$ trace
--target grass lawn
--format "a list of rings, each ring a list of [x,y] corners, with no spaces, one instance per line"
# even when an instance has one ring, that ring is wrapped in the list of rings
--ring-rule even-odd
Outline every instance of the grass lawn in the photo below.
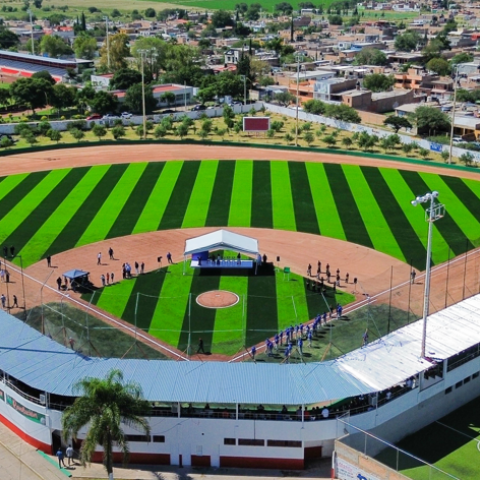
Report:
[[[448,473],[464,480],[474,480],[478,479],[480,468],[480,454],[478,448],[478,444],[480,440],[480,399],[479,397],[461,408],[407,437],[397,444],[397,446]],[[429,480],[433,478],[445,478],[447,477],[433,470],[402,454],[399,458],[399,471],[413,480]],[[391,448],[377,456],[378,460],[395,468],[396,462],[396,454]]]
[[[226,126],[222,117],[212,118],[212,131],[206,140],[218,142],[227,146],[231,142],[237,142],[251,144],[278,145],[293,145],[293,142],[287,142],[284,137],[288,133],[295,135],[295,118],[274,114],[266,113],[273,121],[280,121],[284,123],[284,127],[270,139],[264,134],[245,134],[241,131],[238,135],[232,130],[224,136],[216,134],[215,129],[223,130]],[[341,149],[342,141],[345,137],[351,137],[352,133],[312,123],[311,131],[315,133],[313,142],[309,145],[303,140],[303,134],[299,132],[299,146],[315,148],[328,148],[321,139],[335,132],[337,140],[336,146],[331,148],[332,153]],[[199,135],[202,119],[194,121],[196,130],[191,126],[186,139],[201,140]],[[370,152],[405,157],[399,145],[395,149],[385,152],[377,146]],[[123,140],[139,140],[135,127],[126,126],[125,131],[126,135]],[[62,133],[62,138],[58,143],[77,144],[76,140],[67,131]],[[17,137],[18,141],[9,151],[13,151],[17,148],[23,148],[31,146],[23,138]],[[98,142],[98,139],[88,130],[81,144]],[[439,153],[429,151],[428,160],[445,163]],[[48,137],[38,136],[36,145],[50,145],[53,143]],[[180,140],[173,130],[166,135],[164,139]],[[110,128],[103,140],[114,140]],[[421,158],[414,150],[409,156],[413,158]],[[360,151],[354,144],[349,151]],[[299,128],[308,122],[299,121]],[[148,133],[148,138],[154,138],[152,131]],[[322,128],[322,132],[319,138],[316,132]],[[52,121],[56,118],[56,112],[51,118]],[[264,115],[260,111],[257,116]],[[3,118],[8,119],[8,115]],[[237,119],[241,117],[237,115]]]
[[[144,275],[121,281],[113,285],[97,290],[92,294],[84,294],[83,298],[116,315],[150,334],[171,344],[183,351],[188,347],[190,333],[193,348],[202,336],[207,351],[231,355],[245,347],[249,347],[262,341],[288,326],[306,322],[317,314],[329,310],[326,302],[333,307],[339,302],[343,305],[352,302],[355,297],[339,290],[336,294],[328,287],[325,297],[307,287],[305,279],[292,273],[288,279],[282,272],[277,271],[270,262],[259,268],[258,276],[253,270],[211,269],[192,269],[187,265],[187,274],[183,275],[183,264],[175,264]],[[222,309],[211,309],[200,306],[196,301],[197,296],[205,292],[222,289],[238,294],[239,301],[236,305]],[[224,256],[235,257],[234,252],[226,252]]]
[[[254,227],[296,231],[328,236],[370,247],[407,262],[422,270],[425,263],[427,231],[421,207],[414,209],[410,202],[419,192],[439,190],[448,212],[441,221],[435,223],[433,239],[434,264],[447,260],[450,251],[457,255],[478,244],[480,233],[480,183],[476,181],[411,171],[350,165],[273,161],[234,160],[230,161],[202,160],[106,165],[38,172],[0,178],[0,244],[14,245],[27,266],[45,257],[82,245],[135,233],[186,227]]]
[[[150,359],[167,359],[163,354],[139,341],[135,342],[134,338],[109,325],[93,316],[74,307],[66,302],[62,303],[50,303],[45,305],[42,312],[42,307],[35,307],[27,311],[27,324],[63,345],[70,348],[69,339],[74,338],[74,349],[79,352],[92,357],[133,358]],[[23,312],[16,315],[23,320],[24,316]],[[44,319],[42,326],[42,314]]]

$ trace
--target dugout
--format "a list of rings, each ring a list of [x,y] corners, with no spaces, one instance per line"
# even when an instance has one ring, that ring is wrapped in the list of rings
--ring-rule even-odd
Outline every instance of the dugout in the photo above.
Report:
[[[183,273],[185,276],[187,256],[191,256],[191,268],[219,269],[222,268],[237,269],[254,268],[257,272],[258,263],[262,263],[258,248],[258,242],[256,239],[242,235],[226,230],[221,229],[204,235],[186,240],[184,255],[184,262]],[[242,259],[237,256],[229,257],[223,257],[212,255],[212,252],[221,250],[230,250],[240,254],[253,255],[256,260],[251,258],[247,259]]]

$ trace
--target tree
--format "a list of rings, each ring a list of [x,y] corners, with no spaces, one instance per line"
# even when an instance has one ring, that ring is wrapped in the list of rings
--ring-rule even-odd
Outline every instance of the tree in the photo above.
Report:
[[[307,144],[309,147],[314,140],[314,134],[311,132],[307,130],[307,132],[306,130],[303,136],[303,139]]]
[[[445,150],[442,150],[441,154],[440,154],[442,158],[445,162],[448,161],[450,156],[449,151]]]
[[[99,140],[107,134],[107,130],[104,126],[99,124],[100,123],[95,123],[92,129],[92,132]]]
[[[149,424],[144,417],[150,410],[150,404],[142,398],[142,391],[138,384],[131,382],[124,382],[122,372],[118,370],[110,370],[105,379],[91,378],[83,378],[73,387],[83,395],[75,399],[74,404],[65,410],[62,417],[62,426],[64,438],[76,438],[80,430],[88,425],[88,431],[82,444],[80,455],[82,466],[90,461],[97,445],[103,446],[103,462],[110,478],[113,479],[113,445],[115,444],[122,450],[125,461],[128,456],[128,442],[121,427],[122,422],[132,426],[148,435],[150,431]]]
[[[40,50],[43,54],[47,54],[48,56],[53,58],[57,58],[63,55],[70,55],[74,51],[66,44],[62,38],[57,35],[44,35],[40,42]]]
[[[48,132],[47,136],[51,139],[51,140],[56,142],[58,144],[61,139],[62,139],[62,135],[60,131],[52,129]]]
[[[412,151],[413,147],[412,144],[408,143],[404,143],[402,146],[402,150],[408,157],[408,154]]]
[[[77,128],[73,128],[75,129],[71,129],[70,132],[73,138],[77,140],[77,142],[79,142],[84,138],[85,134],[83,131]]]
[[[174,93],[170,91],[167,91],[161,95],[160,100],[167,103],[168,107],[175,104],[175,102],[176,98]]]
[[[326,109],[326,104],[319,100],[313,99],[305,102],[303,102],[302,106],[305,112],[314,114],[318,115],[322,115],[325,113]]]
[[[397,134],[401,128],[410,129],[413,127],[413,126],[409,120],[404,116],[401,117],[397,116],[390,116],[385,119],[383,123],[388,126],[392,127]]]
[[[353,123],[361,123],[361,117],[355,109],[344,104],[336,105],[331,104],[327,104],[326,107],[325,115],[332,118],[343,121]]]
[[[72,107],[75,105],[76,97],[76,93],[75,88],[69,87],[62,83],[60,83],[53,86],[53,93],[50,97],[49,102],[53,107],[59,110]]]
[[[343,146],[347,148],[348,149],[350,149],[353,143],[352,139],[349,137],[344,137],[341,142]]]
[[[108,47],[106,40],[100,51],[100,66],[106,71],[110,71],[115,72],[120,69],[127,67],[127,58],[130,54],[130,50],[128,46],[129,38],[126,34],[118,33],[109,37]],[[108,60],[110,57],[110,68]]]
[[[381,92],[386,91],[392,88],[395,82],[395,79],[393,75],[387,75],[376,73],[372,73],[374,74],[366,75],[363,81],[363,87],[374,92]]]
[[[474,160],[474,156],[469,152],[465,152],[467,153],[463,153],[459,158],[460,161],[466,165],[464,166],[470,166],[472,165]]]
[[[125,109],[133,113],[140,113],[143,111],[142,98],[142,84],[135,84],[130,87],[126,90],[124,105]],[[150,113],[157,108],[157,101],[154,97],[152,90],[149,86],[145,86],[145,103],[146,113]]]
[[[353,63],[355,65],[368,65],[383,66],[387,64],[388,62],[387,58],[384,52],[375,48],[365,48],[358,52],[355,56]]]
[[[430,155],[430,151],[429,150],[424,148],[421,148],[417,151],[424,160]]]
[[[125,128],[124,129],[123,125],[118,125],[114,127],[113,127],[111,131],[112,134],[115,140],[117,140],[125,136],[126,135]]]
[[[473,54],[471,53],[465,52],[461,52],[452,57],[453,58],[449,61],[452,65],[456,65],[461,63],[465,63],[472,62],[474,58]]]
[[[154,18],[156,16],[156,12],[155,9],[151,8],[147,8],[145,11],[145,17],[150,18]]]
[[[332,25],[341,25],[343,24],[343,20],[341,16],[342,15],[330,15],[328,18],[329,24]]]
[[[286,107],[287,106],[294,101],[296,97],[289,92],[287,91],[283,91],[285,92],[277,93],[274,97],[274,99],[282,105]]]
[[[211,24],[216,28],[224,28],[227,26],[232,26],[234,25],[234,21],[230,12],[223,10],[216,10],[211,17]]]
[[[451,68],[449,62],[442,58],[433,58],[425,64],[427,69],[436,73],[439,75],[444,76],[449,75],[451,72]]]
[[[283,2],[276,4],[274,7],[274,14],[277,15],[291,15],[293,11],[293,8],[291,4],[287,2]]]
[[[18,36],[12,31],[3,25],[0,25],[0,48],[5,50],[9,49],[18,45],[20,40]]]
[[[409,52],[413,50],[416,50],[419,43],[421,39],[419,34],[415,31],[408,30],[401,34],[396,36],[394,45],[397,50]]]
[[[97,42],[95,38],[85,34],[81,34],[76,37],[73,45],[73,49],[77,58],[92,60],[95,56],[97,49]]]
[[[428,132],[429,136],[437,134],[439,132],[450,132],[450,118],[443,112],[437,108],[426,106],[420,106],[409,116],[417,126],[418,133],[424,134]]]
[[[104,91],[98,91],[90,101],[89,99],[89,104],[93,111],[99,114],[104,114],[116,111],[118,103],[118,101],[116,97],[109,93]]]
[[[52,94],[52,87],[50,83],[44,79],[32,78],[21,78],[13,83],[10,88],[10,92],[13,98],[20,104],[28,104],[34,113],[36,108],[42,108],[46,106],[47,100]]]
[[[136,60],[138,71],[141,71],[141,61],[142,53],[143,51],[144,68],[144,73],[147,84],[148,83],[155,79],[158,79],[161,70],[165,68],[166,54],[167,49],[166,47],[167,43],[162,39],[154,37],[145,37],[137,39],[132,47],[131,52],[132,55]],[[146,55],[144,52],[149,52]]]
[[[42,71],[35,72],[31,77],[31,78],[38,79],[42,79],[50,83],[53,87],[56,83],[55,79],[52,76],[49,71],[45,70],[40,70]]]
[[[116,71],[111,81],[111,85],[113,89],[127,90],[130,87],[135,84],[141,83],[142,79],[141,73],[139,71],[128,68],[124,68]]]
[[[0,148],[4,148],[6,149],[12,146],[13,144],[13,140],[6,136],[3,136],[0,141]]]
[[[329,135],[327,136],[326,136],[321,140],[325,143],[330,147],[334,147],[336,144],[337,140],[333,135]]]
[[[164,125],[159,125],[155,128],[154,133],[154,137],[157,138],[161,138],[165,137],[168,133],[168,131],[165,127]]]
[[[188,135],[188,131],[189,129],[187,125],[182,122],[177,127],[175,131],[175,134],[179,136],[182,141],[184,137]]]

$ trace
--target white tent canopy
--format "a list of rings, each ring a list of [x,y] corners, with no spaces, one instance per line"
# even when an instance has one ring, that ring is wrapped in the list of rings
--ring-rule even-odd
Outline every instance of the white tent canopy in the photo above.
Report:
[[[184,253],[185,256],[206,251],[225,249],[230,249],[238,252],[257,255],[258,253],[258,241],[253,238],[238,234],[222,229],[201,236],[186,240],[185,252]]]

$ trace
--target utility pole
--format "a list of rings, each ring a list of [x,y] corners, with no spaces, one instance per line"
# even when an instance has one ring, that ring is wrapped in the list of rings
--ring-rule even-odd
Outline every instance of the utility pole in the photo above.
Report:
[[[110,72],[110,55],[109,36],[109,21],[108,16],[104,16],[104,19],[106,23],[106,38],[107,58],[107,64],[109,72]]]
[[[29,9],[28,8],[29,19],[30,17],[31,33],[31,47],[32,55],[35,55],[34,37],[33,26],[32,11]]]
[[[302,58],[303,60],[303,55],[300,51],[295,54],[295,57],[297,61],[297,80],[296,101],[296,119],[295,140],[295,146],[298,146],[298,140],[299,108],[299,80],[300,62]]]

